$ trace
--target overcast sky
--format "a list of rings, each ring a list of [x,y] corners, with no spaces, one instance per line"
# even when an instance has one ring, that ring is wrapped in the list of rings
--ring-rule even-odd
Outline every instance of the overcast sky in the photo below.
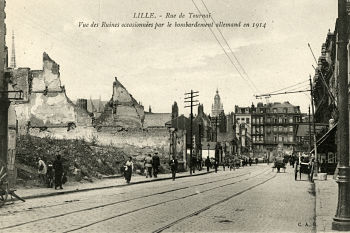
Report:
[[[232,54],[218,31],[213,28],[217,38],[223,45],[235,66],[239,67],[235,55],[247,74],[240,69],[241,77],[208,28],[103,28],[79,28],[79,22],[113,22],[125,23],[144,22],[148,19],[133,19],[134,12],[154,12],[157,18],[147,20],[151,22],[198,22],[203,23],[203,19],[188,19],[188,12],[199,13],[191,0],[28,0],[10,0],[6,5],[7,43],[11,52],[11,34],[14,29],[15,37],[17,66],[35,69],[42,69],[42,55],[44,51],[60,65],[61,79],[70,99],[85,98],[100,98],[107,100],[111,99],[113,82],[115,75],[134,97],[144,105],[146,110],[150,104],[154,112],[170,112],[172,103],[177,100],[181,113],[188,113],[183,108],[184,93],[192,89],[200,92],[199,101],[204,104],[205,112],[210,113],[216,89],[218,88],[226,113],[233,111],[235,105],[246,106],[259,101],[255,99],[254,95],[273,91],[302,82],[295,90],[307,90],[308,74],[315,74],[312,67],[315,63],[307,45],[309,42],[318,58],[322,45],[329,29],[333,30],[337,14],[337,1],[331,0],[220,0],[203,0],[215,21],[250,23],[266,23],[266,28],[220,28],[221,32],[234,53]],[[271,98],[269,102],[286,101],[299,106],[306,113],[310,100],[307,94],[291,94]],[[185,13],[186,19],[165,19],[165,13],[179,14]],[[202,0],[194,0],[202,13],[206,12]]]

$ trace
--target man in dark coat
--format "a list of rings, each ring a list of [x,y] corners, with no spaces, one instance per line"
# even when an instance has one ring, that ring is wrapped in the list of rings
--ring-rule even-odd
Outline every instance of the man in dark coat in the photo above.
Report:
[[[207,171],[208,173],[211,165],[211,163],[209,157],[210,156],[208,156],[205,161],[205,166],[207,167]]]
[[[173,158],[169,161],[169,165],[171,169],[172,173],[172,178],[174,182],[175,179],[178,165],[178,162],[175,156],[173,156]]]
[[[219,164],[218,160],[216,158],[214,162],[215,173],[217,173],[218,168]]]
[[[192,156],[191,161],[191,168],[193,173],[195,173],[195,169],[197,165],[197,158],[194,156]]]
[[[53,164],[53,166],[55,174],[55,188],[56,190],[59,186],[60,189],[63,189],[62,184],[63,170],[63,166],[61,158],[61,155],[57,155],[57,157]]]
[[[155,152],[154,156],[152,158],[152,162],[153,174],[156,179],[157,177],[158,172],[159,174],[160,159],[158,155],[158,152]]]

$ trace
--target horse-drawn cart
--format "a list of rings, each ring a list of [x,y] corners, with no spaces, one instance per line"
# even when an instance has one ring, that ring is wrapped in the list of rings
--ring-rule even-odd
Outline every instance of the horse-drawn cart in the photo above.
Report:
[[[273,169],[276,168],[277,168],[277,172],[280,172],[280,170],[282,167],[285,173],[286,165],[285,167],[285,162],[283,157],[276,157],[276,160],[275,158]]]

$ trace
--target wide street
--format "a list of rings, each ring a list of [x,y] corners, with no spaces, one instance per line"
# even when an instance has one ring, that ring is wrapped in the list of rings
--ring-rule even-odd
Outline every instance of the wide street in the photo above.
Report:
[[[86,192],[80,192],[43,198],[31,199],[24,203],[18,202],[12,205],[7,205],[0,209],[1,221],[0,232],[155,232],[211,232],[215,231],[238,232],[315,232],[315,199],[312,184],[308,182],[305,174],[302,181],[294,181],[293,170],[289,165],[285,173],[277,173],[271,169],[271,165],[259,164],[238,169],[234,171],[222,171],[200,176],[183,178],[174,181],[168,180]]]

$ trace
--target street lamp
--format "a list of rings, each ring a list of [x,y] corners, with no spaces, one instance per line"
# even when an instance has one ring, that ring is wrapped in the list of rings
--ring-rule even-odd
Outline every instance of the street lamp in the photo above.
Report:
[[[339,112],[338,128],[337,131],[339,138],[338,150],[339,156],[339,173],[337,181],[338,185],[338,202],[336,214],[332,223],[332,229],[335,230],[350,231],[350,178],[349,155],[349,128],[348,95],[348,53],[347,49],[348,41],[348,31],[347,33],[348,25],[348,16],[346,10],[346,0],[338,0],[338,18],[337,23],[339,26],[337,43],[339,52],[337,52],[339,64],[339,102],[338,106]]]

